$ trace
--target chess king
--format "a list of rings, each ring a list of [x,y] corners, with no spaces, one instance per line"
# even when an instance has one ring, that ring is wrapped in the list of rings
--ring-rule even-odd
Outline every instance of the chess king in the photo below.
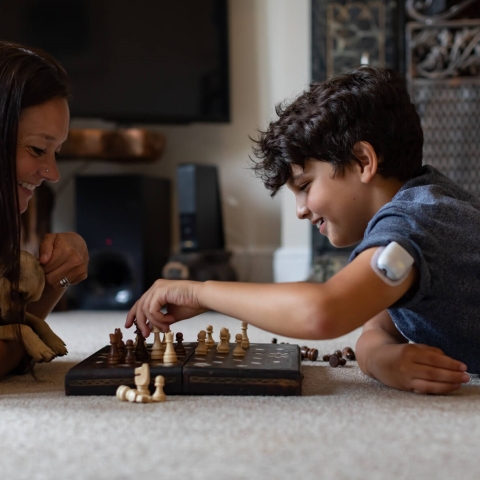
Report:
[[[0,277],[0,340],[12,341],[17,340],[20,332],[24,347],[28,355],[36,362],[49,362],[57,356],[62,356],[68,354],[64,343],[51,329],[45,321],[26,311],[27,305],[40,299],[45,283],[44,272],[38,260],[28,252],[22,250],[20,260],[20,268],[19,291],[22,304],[21,309],[25,324],[9,324],[9,310],[11,290],[11,283],[5,276]]]

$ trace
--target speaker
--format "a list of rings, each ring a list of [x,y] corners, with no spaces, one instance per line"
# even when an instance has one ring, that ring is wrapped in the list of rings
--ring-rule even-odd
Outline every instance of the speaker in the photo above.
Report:
[[[180,252],[193,252],[224,249],[225,244],[219,186],[216,166],[193,164],[180,164],[177,168],[177,186],[180,227]]]
[[[161,274],[162,270],[170,255],[171,243],[171,187],[170,180],[139,175],[120,175],[116,176],[76,176],[76,230],[86,241],[90,256],[88,278],[75,287],[73,302],[78,309],[120,310],[128,309]]]

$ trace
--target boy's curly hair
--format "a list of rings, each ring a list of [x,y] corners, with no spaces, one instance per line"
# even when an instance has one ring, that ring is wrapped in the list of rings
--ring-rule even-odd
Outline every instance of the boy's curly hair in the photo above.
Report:
[[[335,76],[323,82],[315,83],[289,105],[277,105],[276,112],[279,118],[270,123],[266,131],[259,131],[260,135],[253,148],[253,168],[273,197],[290,177],[292,164],[299,164],[303,169],[306,158],[312,158],[332,164],[335,174],[343,175],[345,171],[356,159],[353,153],[353,146],[361,140],[371,144],[380,160],[378,173],[384,177],[392,177],[404,181],[415,176],[422,164],[423,134],[419,116],[409,96],[404,78],[399,74],[389,69],[380,69],[369,66],[360,66],[347,73]]]

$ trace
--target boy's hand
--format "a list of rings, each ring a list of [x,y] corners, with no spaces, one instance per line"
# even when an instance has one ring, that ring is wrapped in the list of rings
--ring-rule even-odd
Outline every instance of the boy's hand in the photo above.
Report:
[[[440,349],[421,344],[407,344],[389,344],[381,346],[375,353],[369,361],[368,369],[374,377],[387,385],[398,389],[428,394],[444,394],[452,392],[460,388],[462,383],[467,383],[470,378],[466,372],[467,368],[464,364],[445,355]]]
[[[170,325],[178,321],[204,313],[207,309],[202,306],[198,299],[198,290],[201,286],[201,282],[172,280],[166,280],[158,279],[142,296],[133,306],[128,313],[125,325],[126,328],[130,328],[135,321],[143,336],[147,338],[150,332],[150,324],[157,326],[163,331],[168,331]],[[166,307],[166,313],[161,312],[162,307]]]

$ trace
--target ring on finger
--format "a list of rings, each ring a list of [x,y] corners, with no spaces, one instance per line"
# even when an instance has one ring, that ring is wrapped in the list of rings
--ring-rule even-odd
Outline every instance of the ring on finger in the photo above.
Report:
[[[63,277],[59,282],[61,287],[64,288],[66,288],[71,285],[67,277]]]

